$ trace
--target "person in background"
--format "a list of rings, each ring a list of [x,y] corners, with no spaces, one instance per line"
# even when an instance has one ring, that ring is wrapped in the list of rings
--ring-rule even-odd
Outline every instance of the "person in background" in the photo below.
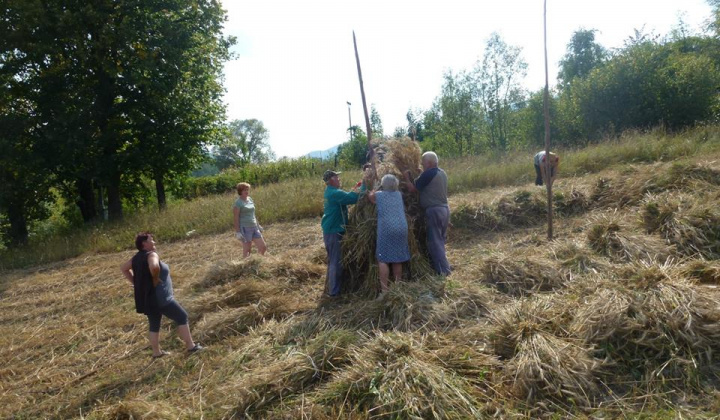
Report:
[[[546,166],[549,160],[550,170],[550,180],[549,185],[552,186],[557,175],[559,163],[559,157],[554,153],[550,152],[547,160],[545,151],[539,151],[534,157],[534,164],[536,175],[535,185],[542,186],[543,182],[548,183],[547,176]]]
[[[357,203],[360,194],[355,191],[346,192],[341,189],[340,173],[328,169],[322,176],[326,186],[324,193],[324,212],[321,222],[324,243],[328,260],[326,281],[327,295],[332,298],[337,297],[340,293],[342,282],[343,268],[341,262],[342,253],[341,248],[342,237],[345,232],[345,226],[348,222],[348,205]],[[361,185],[360,192],[364,191],[365,186]]]
[[[408,185],[408,189],[412,192],[419,192],[420,204],[425,212],[427,231],[427,245],[433,268],[439,275],[447,275],[451,274],[451,268],[446,256],[445,245],[450,217],[450,212],[447,199],[447,174],[438,167],[438,158],[436,153],[429,151],[422,155],[422,167],[423,171],[419,177],[413,181],[409,170],[404,174]]]
[[[411,259],[408,242],[408,228],[402,194],[398,189],[399,183],[398,179],[392,174],[386,174],[381,180],[381,190],[373,191],[368,194],[368,199],[376,205],[377,217],[376,257],[378,261],[379,276],[381,287],[381,297],[387,292],[390,268],[391,265],[395,281],[401,281],[403,263]]]
[[[171,278],[168,265],[159,260],[155,242],[151,233],[143,232],[136,235],[135,242],[138,252],[121,266],[122,273],[134,288],[136,311],[147,316],[149,323],[149,339],[152,350],[152,358],[158,358],[168,354],[160,348],[159,335],[162,314],[171,319],[177,324],[178,334],[185,344],[187,352],[194,353],[204,348],[193,341],[189,327],[187,313],[183,308],[174,298]]]
[[[236,187],[239,197],[235,202],[233,206],[234,222],[234,227],[236,234],[236,238],[242,242],[243,248],[243,258],[249,257],[251,253],[252,245],[254,242],[260,255],[264,255],[267,249],[266,244],[262,235],[263,228],[258,223],[255,214],[255,206],[253,200],[249,195],[251,187],[249,183],[241,182]]]

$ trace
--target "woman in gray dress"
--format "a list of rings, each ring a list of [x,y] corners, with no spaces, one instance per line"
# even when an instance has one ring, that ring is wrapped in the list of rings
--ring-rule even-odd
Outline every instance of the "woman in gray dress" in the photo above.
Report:
[[[410,259],[410,255],[408,243],[408,228],[402,194],[398,189],[399,183],[398,178],[391,174],[386,174],[381,180],[381,190],[368,193],[369,200],[376,204],[377,214],[377,232],[376,257],[378,261],[379,275],[381,286],[381,293],[385,293],[388,289],[388,283],[390,268],[392,266],[393,277],[398,282],[402,277],[402,264]]]

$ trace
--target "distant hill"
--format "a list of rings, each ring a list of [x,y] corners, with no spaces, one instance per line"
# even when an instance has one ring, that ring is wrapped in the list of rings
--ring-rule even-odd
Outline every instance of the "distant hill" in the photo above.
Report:
[[[313,158],[327,159],[336,154],[339,145],[336,145],[328,149],[320,151],[313,151],[303,156]]]

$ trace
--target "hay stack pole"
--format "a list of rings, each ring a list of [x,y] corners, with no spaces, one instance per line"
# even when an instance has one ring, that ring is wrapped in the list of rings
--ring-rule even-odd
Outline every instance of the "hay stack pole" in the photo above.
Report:
[[[374,149],[373,149],[371,140],[372,138],[372,133],[366,101],[363,82],[361,69],[355,34],[353,30],[353,40],[360,87],[364,114],[366,124],[368,147],[367,158],[370,160],[373,174],[373,179],[377,178]]]
[[[547,46],[547,28],[546,24],[547,0],[544,0],[543,29],[544,27],[544,48],[545,70],[544,110],[545,142],[545,156],[546,160],[545,171],[545,179],[549,181],[551,180],[551,168],[549,156],[550,148],[549,92],[548,71]],[[548,214],[548,240],[553,240],[553,214],[552,191],[552,187],[551,182],[546,182]]]

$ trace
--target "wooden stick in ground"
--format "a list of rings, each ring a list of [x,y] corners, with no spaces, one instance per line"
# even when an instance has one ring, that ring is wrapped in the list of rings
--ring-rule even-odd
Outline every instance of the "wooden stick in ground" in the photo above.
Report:
[[[547,31],[546,22],[547,0],[544,0],[544,12],[543,16],[544,24],[544,47],[545,69],[544,111],[545,139],[545,163],[544,167],[547,193],[548,219],[548,240],[553,240],[553,211],[551,174],[550,147],[550,127],[549,104],[548,60],[547,57]]]
[[[362,75],[355,33],[353,32],[353,40],[359,80],[362,101],[366,125],[368,146],[368,152],[367,156],[370,161],[374,179],[377,177],[374,151],[372,145],[372,134],[368,110],[367,108]]]

